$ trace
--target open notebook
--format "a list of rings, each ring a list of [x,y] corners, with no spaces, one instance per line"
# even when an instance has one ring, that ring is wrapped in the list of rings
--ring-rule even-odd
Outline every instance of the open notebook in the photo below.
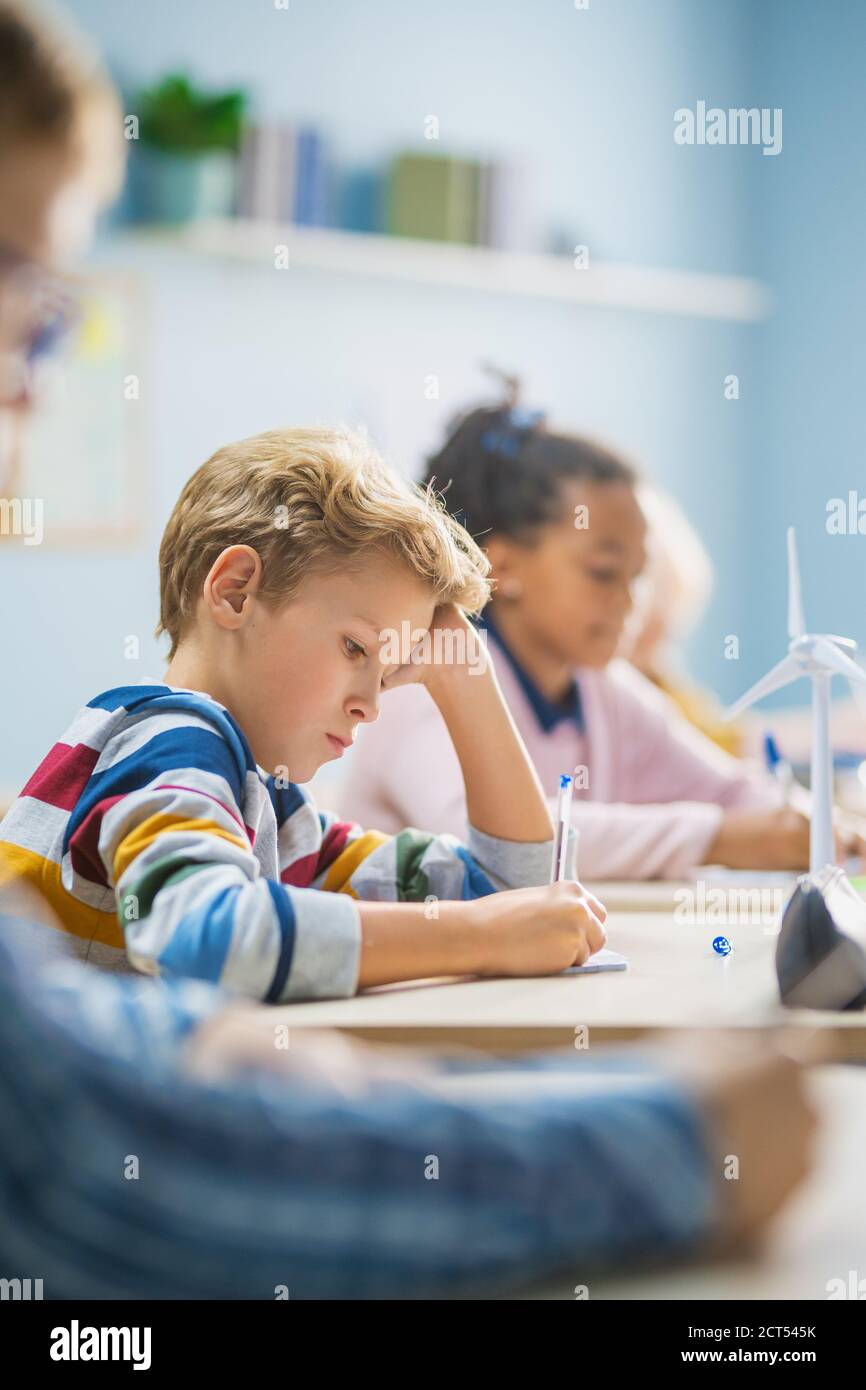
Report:
[[[603,948],[592,956],[586,964],[567,968],[562,974],[580,974],[599,973],[609,971],[624,970],[628,967],[626,958],[620,954],[606,948]]]

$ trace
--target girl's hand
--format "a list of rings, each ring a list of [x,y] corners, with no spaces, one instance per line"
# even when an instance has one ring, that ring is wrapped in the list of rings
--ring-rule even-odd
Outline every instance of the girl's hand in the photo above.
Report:
[[[862,864],[866,863],[866,825],[863,816],[837,811],[834,818],[834,838],[837,863],[844,863],[847,859],[858,858]]]
[[[705,856],[706,862],[737,869],[798,871],[809,867],[810,826],[808,819],[798,811],[789,807],[767,810],[737,810],[727,812],[714,839]]]
[[[739,810],[726,813],[716,836],[707,852],[706,861],[737,869],[800,871],[808,869],[810,856],[810,823],[807,817],[791,806],[770,810]],[[863,824],[858,818],[837,813],[834,827],[836,860],[840,863],[851,857],[866,859],[866,841],[862,835]]]

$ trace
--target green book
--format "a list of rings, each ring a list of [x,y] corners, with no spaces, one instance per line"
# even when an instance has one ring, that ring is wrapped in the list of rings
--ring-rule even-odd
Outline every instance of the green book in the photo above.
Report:
[[[475,244],[479,241],[481,167],[478,163],[445,155],[404,153],[394,158],[390,173],[387,204],[387,230],[394,235],[423,239]]]

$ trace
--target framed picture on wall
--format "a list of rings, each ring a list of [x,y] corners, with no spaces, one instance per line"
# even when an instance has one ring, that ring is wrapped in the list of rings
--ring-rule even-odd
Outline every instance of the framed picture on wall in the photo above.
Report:
[[[140,368],[144,323],[142,286],[135,276],[116,272],[102,272],[76,281],[79,309],[70,342],[58,363],[51,367],[44,399],[22,430],[9,475],[0,481],[4,514],[0,534],[5,542],[21,541],[41,530],[38,542],[52,548],[122,547],[140,536],[143,502],[142,406],[140,396]]]

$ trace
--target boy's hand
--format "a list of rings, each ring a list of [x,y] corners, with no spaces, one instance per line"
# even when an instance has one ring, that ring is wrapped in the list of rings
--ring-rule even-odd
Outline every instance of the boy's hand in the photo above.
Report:
[[[469,822],[482,833],[505,840],[538,844],[552,838],[553,828],[543,789],[500,689],[486,645],[486,633],[476,631],[460,608],[451,603],[435,609],[430,628],[409,655],[410,660],[381,683],[383,691],[408,682],[423,683],[442,717],[459,761],[465,787]]]
[[[573,965],[582,965],[606,943],[604,924],[607,915],[604,906],[577,881],[564,881],[545,886],[503,891],[464,905],[470,930],[476,933],[478,955],[475,973],[484,976],[537,976],[555,974]]]
[[[435,611],[430,629],[412,649],[409,662],[383,681],[383,692],[410,683],[422,684],[432,691],[443,682],[450,682],[469,674],[477,677],[488,669],[489,665],[484,634],[480,635],[457,605],[450,603],[439,606]]]

